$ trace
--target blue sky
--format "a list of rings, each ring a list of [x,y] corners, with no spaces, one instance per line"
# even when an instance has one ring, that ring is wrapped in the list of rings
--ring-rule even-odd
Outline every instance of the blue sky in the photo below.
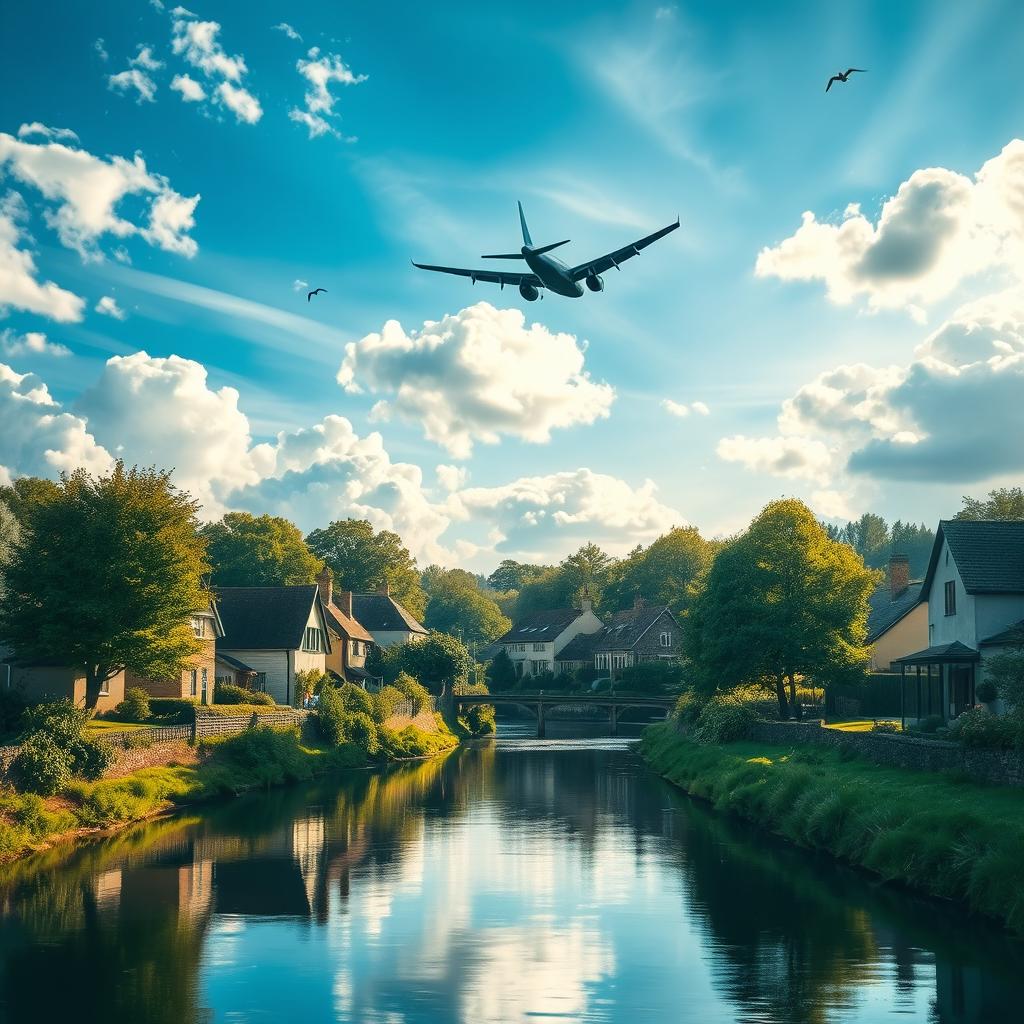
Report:
[[[399,530],[420,558],[487,568],[501,557],[557,558],[590,537],[620,553],[684,520],[714,534],[738,529],[771,497],[796,493],[827,517],[866,512],[931,521],[956,511],[960,494],[1020,480],[1024,379],[1024,156],[1014,147],[1024,110],[1013,71],[1024,41],[1024,14],[1015,3],[766,4],[408,5],[196,4],[192,13],[139,0],[133,4],[4,6],[0,29],[0,307],[0,477],[106,465],[112,457],[173,467],[214,516],[231,507],[288,514],[306,528],[352,514]],[[682,228],[607,278],[603,294],[528,303],[514,291],[414,271],[408,260],[479,266],[479,255],[519,245],[515,200],[524,201],[535,242],[572,238],[570,262],[598,256],[681,216]],[[870,72],[823,93],[829,74],[852,64]],[[299,281],[329,289],[310,304]]]

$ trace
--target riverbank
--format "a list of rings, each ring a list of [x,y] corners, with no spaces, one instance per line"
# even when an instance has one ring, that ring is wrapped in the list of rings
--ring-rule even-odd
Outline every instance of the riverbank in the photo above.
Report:
[[[108,832],[206,800],[236,796],[249,791],[308,781],[338,772],[442,754],[458,746],[459,740],[437,716],[433,733],[411,724],[395,729],[379,728],[379,748],[372,755],[355,743],[327,744],[302,742],[298,728],[283,729],[261,726],[233,736],[207,739],[194,748],[184,745],[181,752],[172,751],[168,763],[143,767],[125,774],[114,771],[111,777],[92,782],[75,781],[57,796],[46,798],[0,785],[0,863],[86,836]]]
[[[740,742],[722,745],[700,744],[687,738],[670,722],[649,726],[641,739],[639,751],[652,769],[693,796],[711,802],[717,810],[732,812],[800,845],[824,850],[844,861],[933,896],[961,902],[974,911],[997,919],[1018,933],[1024,933],[1024,792],[981,785],[945,774],[884,767],[854,759],[833,748]]]

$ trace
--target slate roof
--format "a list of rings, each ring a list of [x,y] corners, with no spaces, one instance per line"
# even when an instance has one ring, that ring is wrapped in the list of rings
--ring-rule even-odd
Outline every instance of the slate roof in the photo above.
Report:
[[[1024,593],[1024,521],[968,520],[942,520],[939,524],[925,582],[924,593],[928,594],[944,539],[948,544],[953,558],[968,593]]]
[[[615,614],[601,635],[593,650],[598,651],[622,651],[632,649],[646,632],[667,612],[671,616],[668,606],[643,606]]]
[[[221,588],[216,589],[219,610],[226,636],[217,638],[216,650],[296,650],[301,648],[305,626],[314,602],[319,602],[317,585]],[[329,650],[329,635],[324,639]]]
[[[869,612],[867,621],[868,631],[867,642],[872,644],[923,601],[923,585],[922,580],[910,583],[902,593],[893,598],[890,585],[886,582],[877,588],[869,599]]]
[[[352,640],[361,640],[369,643],[373,642],[373,637],[356,619],[345,614],[338,605],[333,602],[324,605],[325,618],[329,627],[339,635]]]
[[[553,640],[583,613],[579,609],[564,608],[538,612],[516,622],[510,630],[496,642],[501,644],[531,641],[541,642]]]
[[[597,644],[604,634],[605,628],[591,634],[579,634],[567,643],[555,657],[555,661],[586,661],[590,659]]]
[[[1013,645],[1024,646],[1024,619],[997,633],[979,641],[979,646],[990,646]]]
[[[427,630],[398,602],[388,594],[372,593],[370,594],[353,594],[353,616],[364,628],[372,633],[378,632],[403,631],[426,634]]]
[[[958,641],[950,643],[931,647],[924,650],[895,659],[893,664],[904,663],[909,665],[916,664],[934,664],[946,662],[966,662],[979,660],[979,652]]]

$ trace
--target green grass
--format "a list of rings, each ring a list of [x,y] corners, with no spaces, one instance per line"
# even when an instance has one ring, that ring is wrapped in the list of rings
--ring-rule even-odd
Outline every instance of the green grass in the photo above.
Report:
[[[120,722],[120,721],[97,719],[92,719],[85,725],[85,733],[103,733],[111,731],[129,731],[135,729],[141,729],[150,727],[149,723]]]
[[[640,752],[657,772],[695,797],[710,801],[717,809],[742,816],[798,844],[821,849],[881,876],[939,897],[960,901],[978,912],[1000,919],[1015,931],[1024,933],[1024,792],[1017,789],[984,786],[948,775],[883,767],[843,756],[839,751],[818,746],[790,747],[741,742],[721,746],[696,744],[679,734],[670,722],[649,727],[641,739]]]
[[[824,727],[840,731],[851,732],[871,732],[876,722],[890,722],[898,726],[898,720],[888,719],[856,719],[837,722],[826,722]]]
[[[274,714],[293,710],[287,706],[251,704],[210,704],[196,707],[199,714],[206,713],[225,717],[250,716],[254,713],[258,715]]]

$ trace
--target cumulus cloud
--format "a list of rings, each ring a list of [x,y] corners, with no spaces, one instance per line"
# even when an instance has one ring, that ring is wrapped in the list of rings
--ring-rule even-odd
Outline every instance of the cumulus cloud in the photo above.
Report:
[[[0,315],[10,308],[42,315],[59,322],[72,322],[82,320],[84,299],[50,281],[42,282],[38,280],[34,257],[27,248],[23,224],[28,214],[19,194],[11,192],[0,200]]]
[[[306,126],[310,139],[329,133],[338,137],[339,131],[327,120],[336,116],[334,109],[336,99],[330,91],[332,83],[348,86],[359,84],[367,79],[366,75],[355,75],[337,54],[321,54],[319,48],[313,47],[308,52],[307,59],[299,59],[296,65],[298,71],[306,80],[311,88],[304,94],[305,109],[293,108],[289,111],[289,118]]]
[[[300,292],[308,289],[308,282],[300,279],[295,279],[293,282],[293,291]]]
[[[123,320],[127,317],[125,311],[121,308],[113,297],[109,296],[102,296],[94,308],[97,313],[119,320]]]
[[[467,468],[452,465],[440,464],[436,466],[435,471],[439,486],[444,490],[449,492],[456,491],[465,486],[469,476]]]
[[[66,412],[53,400],[45,384],[33,374],[19,374],[6,364],[0,363],[0,452],[0,478],[8,480],[25,475],[53,476],[82,467],[95,472],[103,472],[111,466],[111,457],[95,440],[81,417]]]
[[[174,75],[170,85],[171,89],[180,93],[183,102],[201,102],[205,100],[207,95],[201,84],[188,75]]]
[[[800,229],[776,246],[763,249],[756,260],[756,275],[787,280],[822,280],[831,301],[843,305],[863,296],[871,309],[904,308],[911,311],[949,295],[964,279],[996,267],[1024,279],[1024,141],[1014,139],[971,178],[946,168],[931,168],[915,171],[883,206],[877,224],[863,214],[858,204],[849,204],[838,224],[818,220],[813,212],[804,212]]]
[[[151,46],[138,44],[136,56],[129,61],[130,66],[140,68],[144,70],[153,71],[160,69],[164,66],[163,62],[154,57]]]
[[[396,320],[387,322],[381,330],[347,346],[337,380],[346,390],[393,394],[394,398],[377,403],[374,416],[384,419],[393,412],[423,425],[425,437],[445,447],[455,458],[468,458],[476,442],[496,444],[504,433],[536,444],[549,441],[552,430],[587,423],[608,416],[615,392],[608,384],[593,382],[584,368],[584,349],[571,334],[553,333],[538,322],[527,326],[521,310],[499,310],[484,301],[437,321],[426,321],[421,330],[407,334]]]
[[[243,82],[248,70],[244,57],[240,55],[231,56],[226,53],[218,38],[222,27],[218,22],[198,20],[189,10],[179,7],[173,10],[172,37],[172,51],[192,67],[202,72],[211,87],[210,97],[215,102],[231,111],[239,122],[254,124],[262,118],[262,108],[257,98],[244,87]],[[194,87],[183,87],[181,82],[178,89],[186,99],[194,100],[195,91]],[[186,90],[191,91],[193,95],[186,95]]]
[[[35,136],[40,136],[58,141],[68,141],[74,143],[80,141],[78,136],[72,129],[51,127],[37,121],[22,124],[17,131],[18,138],[25,138]]]
[[[706,416],[710,414],[710,409],[704,402],[696,401],[688,405],[684,403],[680,403],[670,399],[664,399],[661,404],[662,406],[669,414],[678,418],[687,418],[692,412],[702,416]]]
[[[70,350],[65,346],[59,343],[51,342],[43,332],[30,332],[20,335],[10,329],[0,332],[0,351],[11,358],[21,355],[46,355],[56,357],[65,357],[71,354]]]
[[[455,518],[488,522],[491,526],[490,540],[497,552],[521,557],[550,558],[568,553],[587,541],[594,541],[613,554],[625,554],[638,544],[647,543],[673,527],[687,525],[680,513],[658,501],[654,483],[648,479],[638,489],[618,478],[581,468],[549,475],[519,478],[505,485],[464,489],[452,495],[448,506]]]
[[[137,236],[165,250],[187,256],[194,255],[198,247],[188,233],[194,226],[194,210],[201,196],[185,197],[174,191],[165,177],[149,171],[143,158],[137,153],[131,160],[116,156],[105,159],[58,142],[32,143],[0,132],[0,174],[7,172],[20,181],[37,189],[54,207],[46,211],[46,221],[57,233],[62,244],[77,251],[84,258],[99,258],[98,241],[105,233],[120,238]],[[142,197],[147,215],[139,223],[118,214],[118,205],[128,196]]]
[[[820,441],[797,436],[785,436],[752,438],[740,435],[720,439],[716,449],[717,454],[725,461],[738,462],[753,470],[791,478],[804,478],[828,481],[832,458],[829,448]]]
[[[105,62],[109,60],[109,55],[105,47],[105,42],[102,37],[96,39],[93,45],[93,48],[101,61]]]
[[[280,31],[293,41],[302,41],[302,36],[292,26],[285,22],[282,22],[272,27],[273,30]]]
[[[119,92],[123,95],[134,92],[138,103],[147,102],[154,102],[157,86],[153,79],[138,68],[130,68],[118,73],[108,76],[108,87],[113,91]]]

